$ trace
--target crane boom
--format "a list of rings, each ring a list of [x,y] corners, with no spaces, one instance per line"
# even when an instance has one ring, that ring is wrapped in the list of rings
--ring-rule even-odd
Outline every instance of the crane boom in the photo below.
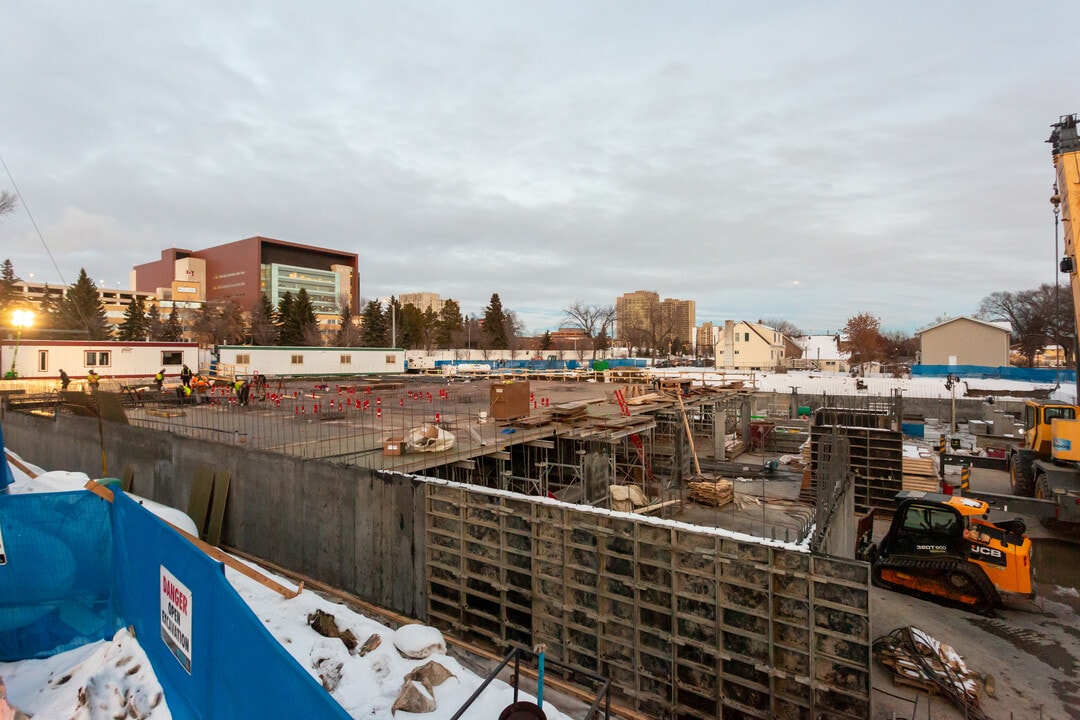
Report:
[[[1080,264],[1077,257],[1080,228],[1080,137],[1077,126],[1077,114],[1061,116],[1058,122],[1052,125],[1052,132],[1048,141],[1052,147],[1052,155],[1056,173],[1055,192],[1051,199],[1055,206],[1055,213],[1060,212],[1065,242],[1065,255],[1061,262],[1060,270],[1069,275],[1074,314],[1074,334],[1077,338],[1077,347],[1080,347]],[[1077,397],[1080,402],[1080,366],[1078,366],[1077,381]],[[1076,360],[1080,364],[1080,351],[1074,355]]]

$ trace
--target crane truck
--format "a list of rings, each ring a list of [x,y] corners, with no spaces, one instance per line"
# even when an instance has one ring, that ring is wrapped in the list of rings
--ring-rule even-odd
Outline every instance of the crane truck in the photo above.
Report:
[[[1056,521],[1080,523],[1080,408],[1074,405],[1029,401],[1025,404],[1024,425],[1025,431],[1023,447],[1010,449],[1007,456],[1012,493],[1018,495],[1053,501]],[[1055,190],[1051,198],[1056,213],[1060,213],[1065,243],[1065,254],[1060,263],[1060,272],[1069,274],[1076,328],[1080,333],[1080,265],[1077,254],[1080,243],[1080,138],[1077,126],[1077,114],[1062,116],[1054,125],[1049,139],[1056,173]]]

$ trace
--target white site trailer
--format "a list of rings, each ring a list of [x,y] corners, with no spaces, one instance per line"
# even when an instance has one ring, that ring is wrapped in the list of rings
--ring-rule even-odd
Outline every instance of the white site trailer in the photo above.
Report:
[[[405,371],[405,354],[403,349],[341,347],[287,347],[222,345],[217,347],[216,361],[227,375],[249,376],[256,372],[267,377],[321,377],[390,374],[399,374]]]
[[[58,380],[61,368],[72,380],[83,379],[92,368],[103,379],[126,381],[139,379],[150,380],[159,370],[164,369],[167,377],[178,378],[184,363],[193,369],[198,367],[198,343],[177,342],[72,341],[23,340],[2,340],[0,344],[0,376],[14,368],[19,380]]]

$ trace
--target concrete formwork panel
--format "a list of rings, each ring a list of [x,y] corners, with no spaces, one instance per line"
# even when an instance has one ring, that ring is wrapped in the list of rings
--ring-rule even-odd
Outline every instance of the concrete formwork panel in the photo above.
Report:
[[[870,653],[868,592],[869,572],[866,563],[813,555],[790,547],[741,540],[669,522],[491,493],[472,487],[433,483],[427,487],[428,621],[459,633],[464,631],[505,649],[545,643],[548,653],[566,663],[610,677],[620,700],[648,714],[693,717],[809,718],[818,716],[861,718],[869,715]]]

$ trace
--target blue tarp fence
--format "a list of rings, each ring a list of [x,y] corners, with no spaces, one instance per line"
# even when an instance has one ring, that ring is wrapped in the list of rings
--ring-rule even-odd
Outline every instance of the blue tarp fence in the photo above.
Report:
[[[435,367],[463,365],[488,365],[494,370],[504,369],[513,370],[575,370],[581,368],[594,366],[591,361],[546,359],[512,360],[466,360],[453,359],[449,360],[435,360]],[[606,368],[643,368],[647,366],[647,360],[639,358],[623,358],[621,359],[607,359],[596,363],[606,363]]]
[[[1075,370],[1062,368],[1037,368],[999,367],[964,365],[916,365],[911,368],[912,377],[945,377],[951,374],[964,378],[997,379],[1046,384],[1075,384]]]
[[[147,510],[118,490],[112,504],[86,491],[0,496],[0,521],[6,564],[0,565],[0,659],[10,661],[51,655],[91,641],[112,637],[118,627],[132,626],[157,675],[174,718],[185,720],[280,717],[282,713],[345,720],[350,716],[279,644],[227,581],[222,564],[205,555]]]

